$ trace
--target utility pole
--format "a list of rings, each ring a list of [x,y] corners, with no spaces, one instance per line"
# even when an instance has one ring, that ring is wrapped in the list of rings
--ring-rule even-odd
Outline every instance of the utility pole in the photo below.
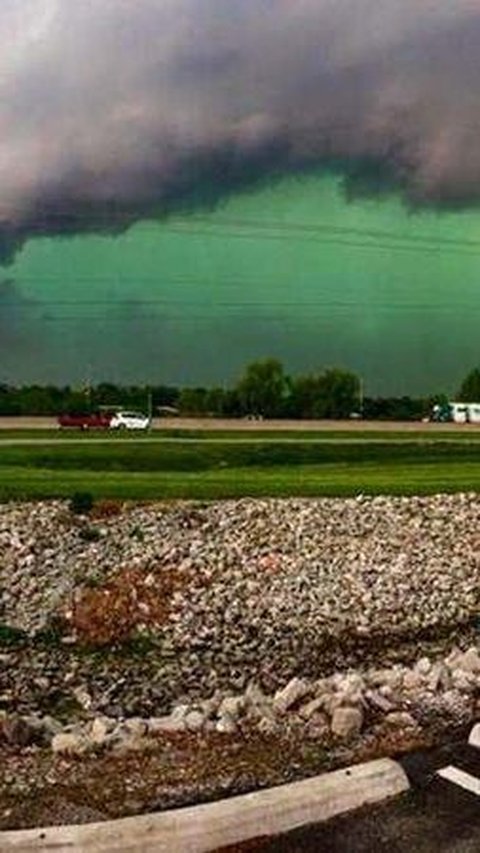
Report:
[[[91,411],[92,388],[91,385],[90,379],[87,379],[84,383],[83,390],[85,397],[87,405],[89,411]]]
[[[364,382],[363,377],[359,377],[359,397],[360,413],[363,414],[364,398]]]

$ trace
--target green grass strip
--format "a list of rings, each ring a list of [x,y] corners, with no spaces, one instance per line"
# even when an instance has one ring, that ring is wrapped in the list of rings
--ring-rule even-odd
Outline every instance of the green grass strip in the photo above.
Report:
[[[236,441],[291,441],[295,442],[322,441],[368,441],[372,440],[389,442],[410,441],[426,441],[431,442],[451,440],[457,442],[480,442],[480,427],[470,425],[454,429],[422,430],[409,428],[390,430],[289,430],[205,430],[180,428],[162,429],[154,429],[146,432],[134,431],[114,432],[99,430],[90,431],[49,429],[0,429],[0,441],[29,440],[60,442],[68,441],[84,443],[101,439],[111,442],[148,442],[153,439],[162,440],[180,439],[190,441],[208,442],[217,440]]]
[[[455,463],[474,463],[480,461],[480,445],[442,442],[429,443],[379,442],[334,442],[330,443],[294,442],[290,443],[274,442],[265,443],[232,441],[219,443],[190,442],[180,441],[176,443],[109,443],[99,444],[78,442],[52,445],[32,444],[19,446],[15,445],[0,447],[0,478],[3,467],[21,467],[57,470],[76,470],[113,472],[117,471],[150,472],[182,471],[186,473],[224,469],[293,467],[350,463],[354,465],[367,463],[408,465],[417,464],[448,465]]]
[[[360,494],[394,494],[403,495],[480,490],[480,462],[454,462],[449,464],[420,464],[400,465],[369,463],[354,465],[345,463],[318,465],[236,468],[202,471],[123,472],[71,470],[52,470],[37,468],[6,466],[0,469],[0,500],[69,497],[76,491],[89,491],[97,498],[142,499],[189,498],[202,499],[235,498],[247,496],[344,496]]]

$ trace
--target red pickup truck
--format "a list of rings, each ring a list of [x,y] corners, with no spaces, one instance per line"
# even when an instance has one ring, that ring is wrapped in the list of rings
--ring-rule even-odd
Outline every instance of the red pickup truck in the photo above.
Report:
[[[60,428],[75,428],[83,430],[92,429],[109,429],[112,416],[110,413],[91,413],[89,414],[63,414],[58,417],[58,424]]]

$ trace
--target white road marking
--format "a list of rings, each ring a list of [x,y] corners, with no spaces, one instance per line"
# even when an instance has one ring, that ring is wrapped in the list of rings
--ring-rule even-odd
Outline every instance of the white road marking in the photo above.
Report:
[[[480,724],[476,724],[472,729],[468,740],[468,744],[473,747],[480,748]]]
[[[480,779],[470,774],[451,765],[449,765],[437,771],[437,774],[441,777],[475,794],[475,795],[480,796]]]

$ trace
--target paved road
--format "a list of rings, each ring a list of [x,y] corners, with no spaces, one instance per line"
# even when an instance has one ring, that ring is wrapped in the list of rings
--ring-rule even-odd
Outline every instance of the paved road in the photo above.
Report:
[[[303,431],[307,432],[338,431],[364,432],[393,431],[411,432],[418,431],[435,433],[452,430],[480,434],[480,425],[439,424],[435,423],[349,420],[276,420],[250,421],[242,419],[192,418],[155,418],[153,422],[154,429],[206,430],[204,431],[224,430],[244,431],[248,433],[259,433],[267,431]],[[57,427],[56,419],[49,417],[0,417],[0,429],[51,429]]]
[[[412,783],[412,792],[400,799],[331,821],[323,825],[297,831],[269,841],[249,843],[230,849],[239,853],[434,853],[480,853],[480,797],[439,776],[437,770],[452,765],[477,778],[480,790],[480,750],[459,743],[431,752],[406,757],[402,762]]]

